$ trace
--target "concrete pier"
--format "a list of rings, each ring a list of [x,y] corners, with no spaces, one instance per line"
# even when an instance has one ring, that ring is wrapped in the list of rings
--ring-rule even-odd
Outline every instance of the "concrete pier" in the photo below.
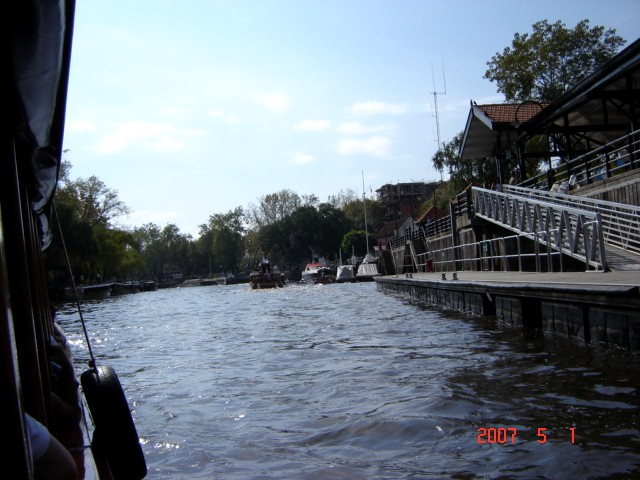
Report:
[[[633,352],[640,352],[640,271],[627,272],[610,272],[529,273],[525,272],[451,272],[403,274],[376,278],[378,290],[390,294],[405,297],[422,304],[437,306],[482,316],[495,316],[505,325],[517,328],[537,328],[548,334],[575,338],[587,344],[605,343],[619,346]]]

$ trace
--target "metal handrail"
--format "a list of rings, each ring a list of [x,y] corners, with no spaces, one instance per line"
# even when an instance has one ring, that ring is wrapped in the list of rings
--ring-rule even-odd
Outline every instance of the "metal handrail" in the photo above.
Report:
[[[534,233],[521,233],[516,235],[491,239],[430,251],[416,256],[416,264],[419,272],[434,271],[438,272],[449,271],[462,271],[467,270],[474,271],[489,270],[493,271],[498,269],[497,264],[501,265],[500,270],[511,271],[511,263],[517,263],[517,271],[524,271],[523,264],[525,259],[530,258],[534,260],[537,272],[543,271],[542,261],[546,259],[546,271],[552,273],[555,269],[553,259],[558,258],[557,267],[560,272],[564,271],[564,267],[561,252],[553,249],[547,248],[545,252],[540,252],[539,245],[544,244],[543,237],[552,232],[538,232]],[[535,248],[533,252],[527,252],[523,249],[522,240],[533,240],[537,237],[541,238],[534,242]],[[508,254],[507,251],[514,251],[508,246],[515,243],[515,253]],[[485,264],[489,268],[484,268]]]
[[[473,187],[474,204],[476,216],[500,225],[517,233],[528,233],[533,235],[539,243],[580,260],[597,270],[606,270],[607,268],[603,237],[602,222],[599,213],[551,203],[524,196]],[[538,237],[538,232],[546,232],[546,236]]]
[[[549,202],[556,204],[586,211],[598,212],[602,221],[603,237],[605,243],[633,253],[640,254],[640,207],[595,199],[563,193],[526,188],[518,186],[505,185],[503,188],[505,192]]]
[[[604,145],[568,161],[560,163],[555,167],[521,183],[522,186],[549,190],[554,182],[567,181],[574,175],[579,185],[584,185],[605,179],[631,168],[637,168],[640,164],[640,130],[635,130]]]

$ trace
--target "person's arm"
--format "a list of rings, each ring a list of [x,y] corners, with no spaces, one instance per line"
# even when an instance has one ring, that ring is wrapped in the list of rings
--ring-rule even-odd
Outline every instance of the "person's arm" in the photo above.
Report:
[[[78,480],[78,475],[76,465],[72,456],[69,452],[55,437],[51,436],[49,445],[43,456],[34,462],[35,478],[45,480]]]
[[[33,456],[34,472],[35,479],[50,480],[78,480],[78,475],[76,465],[74,459],[66,448],[50,433],[46,427],[29,415],[25,413],[25,422]]]

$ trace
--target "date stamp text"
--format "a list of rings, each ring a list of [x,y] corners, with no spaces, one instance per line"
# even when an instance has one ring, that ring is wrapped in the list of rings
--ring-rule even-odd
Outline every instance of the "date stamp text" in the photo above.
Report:
[[[518,430],[514,427],[481,427],[477,429],[477,444],[515,444],[518,440]],[[537,434],[534,439],[540,444],[545,444],[550,438],[564,438],[571,441],[572,445],[576,440],[576,427],[569,427],[565,429],[553,429],[553,437],[546,427],[537,427]]]

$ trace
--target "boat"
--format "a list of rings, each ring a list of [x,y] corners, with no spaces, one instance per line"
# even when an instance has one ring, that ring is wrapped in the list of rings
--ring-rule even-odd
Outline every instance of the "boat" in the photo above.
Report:
[[[330,284],[336,282],[336,277],[330,268],[324,264],[319,262],[315,262],[313,263],[308,263],[301,275],[301,282],[309,284]]]
[[[370,254],[367,254],[362,261],[357,267],[355,278],[356,281],[372,281],[375,277],[380,276],[378,269],[378,258]]]
[[[62,237],[55,230],[55,209],[53,203],[61,161],[74,15],[75,0],[21,0],[5,10],[2,48],[5,104],[1,134],[0,185],[0,348],[3,356],[0,380],[3,408],[3,468],[11,478],[140,479],[147,475],[147,467],[128,403],[115,371],[94,358],[78,379],[65,333],[56,322],[47,284],[43,251]],[[46,443],[39,442],[33,432],[41,434]]]
[[[352,255],[350,259],[347,264],[343,264],[342,259],[342,255],[340,251],[339,256],[339,264],[336,270],[336,283],[343,283],[354,282],[356,278],[357,258],[353,252],[354,248],[352,246]]]
[[[146,280],[148,281],[143,281],[140,286],[141,290],[141,291],[145,292],[152,291],[156,291],[158,287],[157,286],[157,282],[152,280]]]
[[[336,278],[336,282],[341,283],[352,282],[356,280],[355,270],[355,266],[350,264],[345,265],[340,265],[337,267]]]
[[[364,173],[362,174],[363,188],[363,201],[364,217],[365,229],[366,251],[365,257],[360,264],[358,264],[355,276],[356,281],[372,281],[375,277],[380,275],[378,269],[378,259],[369,253],[369,249],[368,226],[367,221],[366,198],[364,184]]]
[[[111,295],[114,296],[137,293],[141,291],[141,283],[136,281],[130,281],[128,282],[115,282],[111,284]]]
[[[262,289],[284,287],[284,278],[282,274],[275,265],[272,269],[270,262],[266,259],[262,259],[258,264],[257,269],[250,274],[249,278],[249,282],[252,289]]]
[[[88,299],[101,299],[108,298],[112,295],[113,288],[111,283],[103,283],[99,284],[84,285],[82,288],[83,294],[83,298]]]

